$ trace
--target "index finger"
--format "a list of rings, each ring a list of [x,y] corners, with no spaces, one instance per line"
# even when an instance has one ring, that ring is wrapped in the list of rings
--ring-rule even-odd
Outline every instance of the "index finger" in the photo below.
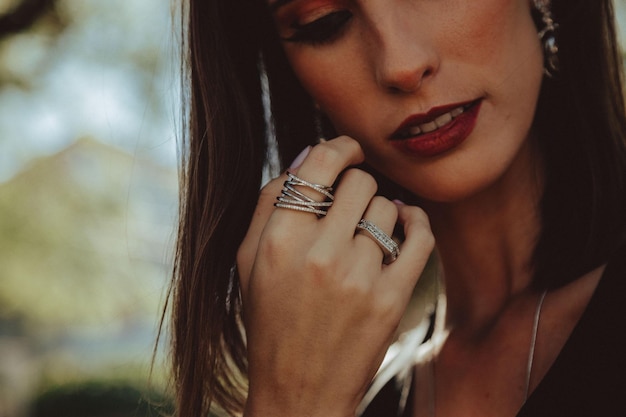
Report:
[[[364,153],[359,143],[355,140],[347,136],[341,136],[332,140],[324,142],[312,148],[309,154],[294,174],[307,181],[315,184],[330,185],[334,183],[338,175],[349,166],[358,164],[364,162]]]

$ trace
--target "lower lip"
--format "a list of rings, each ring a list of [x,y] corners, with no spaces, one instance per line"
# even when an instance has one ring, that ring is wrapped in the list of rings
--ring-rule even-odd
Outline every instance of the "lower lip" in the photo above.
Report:
[[[448,124],[432,132],[410,138],[398,140],[392,140],[393,146],[405,153],[418,157],[433,157],[444,153],[458,146],[470,135],[474,128],[480,108],[482,102],[478,102],[461,114]]]

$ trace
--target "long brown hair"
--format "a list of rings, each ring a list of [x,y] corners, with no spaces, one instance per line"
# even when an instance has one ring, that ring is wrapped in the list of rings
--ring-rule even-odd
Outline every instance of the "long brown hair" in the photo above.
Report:
[[[310,99],[288,65],[263,0],[186,0],[183,5],[185,89],[186,112],[182,159],[180,221],[172,286],[172,362],[179,417],[207,416],[213,404],[233,415],[242,411],[246,393],[246,347],[240,319],[241,303],[235,266],[235,254],[249,224],[268,159],[269,140],[275,137],[281,167],[318,136],[320,122]],[[535,124],[547,165],[546,191],[541,208],[543,227],[535,255],[536,287],[559,287],[604,261],[624,238],[626,205],[626,168],[624,104],[622,96],[621,59],[616,44],[611,0],[553,0],[554,16],[561,26],[559,34],[561,72],[556,79],[545,80],[539,102]],[[266,100],[270,100],[271,114],[267,114]]]
[[[546,180],[544,194],[541,204],[542,231],[535,250],[535,271],[534,284],[536,288],[556,288],[569,282],[607,261],[608,257],[626,238],[626,125],[623,86],[622,58],[617,44],[613,8],[610,0],[553,0],[554,15],[560,25],[559,37],[561,70],[557,76],[544,81],[536,112],[535,128],[540,134],[540,145],[546,164]]]

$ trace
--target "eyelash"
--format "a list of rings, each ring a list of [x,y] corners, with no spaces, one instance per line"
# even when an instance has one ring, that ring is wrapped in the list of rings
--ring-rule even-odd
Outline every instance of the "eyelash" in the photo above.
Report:
[[[283,38],[284,41],[301,43],[313,45],[321,45],[330,43],[338,37],[341,31],[352,17],[352,13],[347,10],[341,10],[324,16],[312,22],[302,25],[295,22],[290,27],[296,32],[288,38]]]

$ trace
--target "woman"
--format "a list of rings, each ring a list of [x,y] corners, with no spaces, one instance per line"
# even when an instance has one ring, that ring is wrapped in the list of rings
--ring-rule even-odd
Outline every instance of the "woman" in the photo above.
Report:
[[[620,297],[624,294],[626,133],[620,65],[610,0],[391,0],[189,0],[186,41],[190,102],[179,237],[173,287],[173,361],[180,416],[206,415],[211,405],[248,416],[347,416],[355,414],[378,368],[434,244],[446,295],[445,338],[431,338],[434,353],[425,364],[409,362],[409,390],[390,382],[372,401],[365,415],[450,416],[625,415],[619,395],[625,388]],[[272,160],[270,133],[275,134],[281,169],[291,168],[258,192],[265,170]],[[266,100],[271,101],[271,118],[266,117]]]

